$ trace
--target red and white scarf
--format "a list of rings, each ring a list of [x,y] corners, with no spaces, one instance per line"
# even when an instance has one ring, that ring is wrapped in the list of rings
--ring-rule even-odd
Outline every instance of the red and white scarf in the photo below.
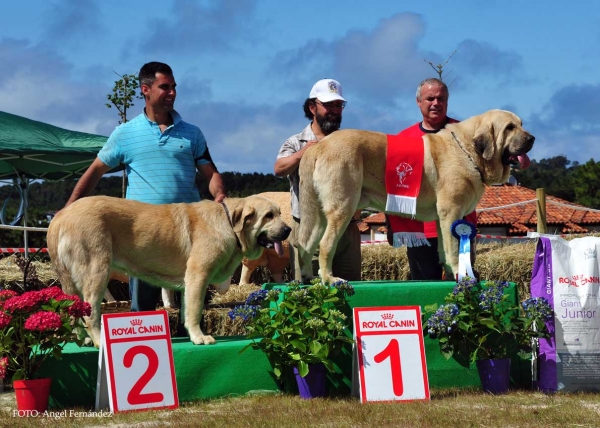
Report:
[[[417,198],[419,194],[424,160],[424,146],[422,136],[415,136],[415,141],[406,141],[406,136],[401,135],[388,135],[388,144],[385,179],[387,195],[386,212],[390,214],[396,213],[409,214],[414,218],[416,211]],[[423,223],[415,221],[408,221],[404,218],[391,215],[389,218],[391,230],[403,230],[393,233],[394,247],[406,245],[410,247],[415,246],[430,245],[423,232]]]

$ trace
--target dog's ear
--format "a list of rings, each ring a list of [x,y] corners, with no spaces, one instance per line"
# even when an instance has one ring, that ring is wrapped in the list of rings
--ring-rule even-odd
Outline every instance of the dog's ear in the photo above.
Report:
[[[244,226],[250,222],[255,214],[255,209],[251,206],[244,205],[244,206],[236,208],[233,213],[231,217],[232,219],[232,223],[234,232],[239,233],[243,230]]]
[[[485,123],[481,123],[479,127],[476,130],[473,140],[474,146],[477,152],[486,160],[491,160],[494,154],[495,150],[495,141],[494,128],[492,123],[489,122]]]

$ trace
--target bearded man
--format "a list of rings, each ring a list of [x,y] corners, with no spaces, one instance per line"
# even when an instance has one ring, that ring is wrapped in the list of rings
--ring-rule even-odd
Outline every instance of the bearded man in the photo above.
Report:
[[[326,136],[339,129],[342,121],[342,113],[347,101],[342,97],[342,86],[338,81],[331,79],[322,79],[315,83],[303,105],[305,117],[311,121],[299,134],[294,135],[287,139],[280,149],[274,167],[275,176],[282,177],[287,176],[290,182],[292,217],[297,224],[301,221],[301,217],[299,201],[299,177],[298,168],[302,157],[306,150]],[[351,281],[361,281],[361,263],[360,232],[357,225],[360,213],[356,213],[339,242],[333,262],[333,275]],[[291,256],[294,279],[301,280],[300,275],[299,260],[296,245],[296,224],[289,239],[292,244]],[[313,274],[318,275],[318,259],[315,255],[313,259]]]

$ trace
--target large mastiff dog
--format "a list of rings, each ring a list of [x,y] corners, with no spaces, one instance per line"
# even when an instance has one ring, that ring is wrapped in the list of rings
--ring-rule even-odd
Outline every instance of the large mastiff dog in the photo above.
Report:
[[[79,295],[92,306],[91,316],[86,320],[89,333],[96,347],[100,344],[100,307],[112,271],[123,272],[158,286],[183,291],[185,326],[194,344],[213,344],[215,340],[201,331],[200,324],[206,290],[210,284],[218,284],[229,278],[245,256],[250,259],[259,258],[264,248],[273,245],[281,252],[281,241],[287,238],[292,229],[281,220],[279,207],[268,199],[257,196],[225,199],[222,204],[210,201],[186,204],[153,205],[124,199],[98,196],[80,199],[58,213],[49,226],[47,237],[48,249],[55,269],[65,292]]]
[[[458,271],[458,248],[451,235],[451,224],[474,210],[483,194],[486,185],[506,182],[510,172],[510,165],[519,162],[526,168],[530,162],[526,154],[532,147],[535,138],[523,129],[521,119],[510,111],[492,110],[456,124],[450,124],[436,134],[424,135],[424,164],[420,192],[417,199],[416,219],[422,221],[437,220],[440,261],[452,279]],[[300,203],[301,219],[298,242],[303,280],[307,281],[312,277],[311,258],[320,241],[319,273],[324,282],[330,283],[340,279],[332,276],[332,262],[338,242],[356,210],[369,207],[385,212],[386,201],[385,168],[387,149],[387,138],[385,134],[367,131],[342,130],[333,133],[305,152],[300,164]]]

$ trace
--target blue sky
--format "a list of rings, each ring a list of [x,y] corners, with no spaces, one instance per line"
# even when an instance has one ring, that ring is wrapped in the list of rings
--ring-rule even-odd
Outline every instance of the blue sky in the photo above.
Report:
[[[202,128],[219,171],[271,173],[278,149],[290,135],[300,132],[307,123],[301,107],[315,81],[331,77],[341,81],[347,101],[342,127],[396,133],[420,119],[415,102],[415,88],[422,79],[436,75],[428,63],[441,64],[456,51],[444,69],[444,79],[450,86],[449,114],[460,120],[494,108],[508,109],[518,114],[537,140],[529,157],[536,160],[564,154],[570,161],[600,160],[600,1],[476,0],[455,1],[347,0],[341,2],[270,0],[165,0],[158,2],[135,0],[32,0],[3,4],[0,31],[0,57],[3,63],[0,84],[0,110],[78,131],[109,135],[119,121],[116,110],[104,106],[118,74],[134,74],[146,61],[165,61],[173,67],[178,89],[176,108],[185,120]],[[142,112],[143,100],[138,100],[129,117]]]

